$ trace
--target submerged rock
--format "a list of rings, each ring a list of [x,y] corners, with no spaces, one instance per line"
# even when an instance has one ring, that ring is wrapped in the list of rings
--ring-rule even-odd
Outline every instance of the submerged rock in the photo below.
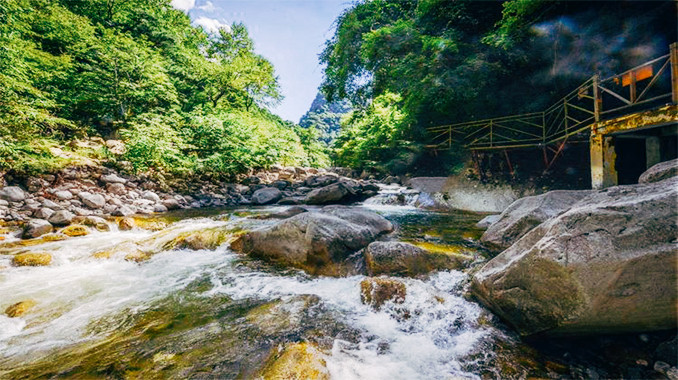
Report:
[[[136,227],[136,223],[134,219],[130,217],[124,217],[118,221],[118,228],[123,231],[126,231],[131,230]]]
[[[576,190],[572,191],[558,190],[539,195],[522,198],[514,202],[500,214],[499,220],[489,226],[487,230],[481,237],[481,241],[491,247],[500,250],[506,249],[526,233],[549,218],[559,215],[581,199],[592,193],[587,190]]]
[[[297,379],[320,380],[330,380],[329,372],[326,367],[326,363],[320,352],[313,344],[305,343],[293,343],[285,345],[283,349],[275,348],[260,375],[263,379]]]
[[[396,303],[404,303],[406,296],[406,285],[397,280],[385,278],[368,278],[360,282],[361,294],[361,303],[371,306],[376,310],[378,310],[388,301]]]
[[[67,236],[72,237],[84,236],[88,234],[89,232],[87,228],[85,226],[81,225],[71,225],[67,227],[66,227],[59,231],[61,233]]]
[[[472,293],[492,310],[524,335],[540,333],[567,334],[593,334],[646,331],[676,328],[676,305],[678,301],[676,283],[678,235],[676,199],[678,195],[678,177],[655,183],[614,187],[592,193],[565,212],[544,222],[525,235],[512,246],[491,260],[473,276]]]
[[[33,300],[26,300],[14,304],[10,306],[5,310],[5,314],[10,318],[19,317],[23,315],[35,306],[37,305],[37,302]]]
[[[390,242],[374,242],[368,245],[364,253],[365,262],[368,274],[374,276],[383,274],[407,276],[415,276],[421,274],[425,274],[435,270],[442,270],[457,269],[461,267],[466,258],[458,255],[439,252],[432,252],[409,243],[388,241]]]
[[[678,175],[678,158],[673,160],[667,161],[659,163],[651,167],[640,176],[638,181],[640,184],[656,182],[673,177]]]
[[[177,237],[165,244],[163,248],[167,250],[176,249],[207,250],[213,250],[225,243],[232,237],[234,232],[230,229],[219,227],[215,227],[196,231],[191,231],[180,233]]]
[[[39,219],[32,219],[27,222],[24,230],[22,236],[24,238],[36,238],[53,231],[53,227],[48,221]]]
[[[308,270],[312,273],[317,273],[325,266],[342,263],[351,254],[366,246],[380,235],[392,231],[393,227],[389,221],[375,213],[361,209],[336,206],[328,206],[317,212],[305,212],[284,220],[274,226],[250,232],[236,240],[230,247],[236,251],[267,260]]]
[[[52,256],[48,253],[36,252],[32,252],[28,253],[23,253],[15,255],[12,260],[12,264],[16,266],[46,266],[50,264],[52,260]]]
[[[249,311],[246,316],[247,322],[254,325],[265,334],[269,336],[279,336],[302,330],[305,318],[313,318],[310,312],[312,308],[318,307],[321,301],[319,297],[314,295],[297,295],[284,297],[282,299],[261,305]]]

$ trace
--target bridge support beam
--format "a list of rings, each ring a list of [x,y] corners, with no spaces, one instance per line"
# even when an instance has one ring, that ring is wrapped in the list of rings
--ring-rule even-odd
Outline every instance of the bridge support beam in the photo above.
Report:
[[[612,137],[594,133],[591,136],[590,149],[591,171],[592,189],[602,189],[611,186],[618,185],[617,174],[615,166],[616,156]]]

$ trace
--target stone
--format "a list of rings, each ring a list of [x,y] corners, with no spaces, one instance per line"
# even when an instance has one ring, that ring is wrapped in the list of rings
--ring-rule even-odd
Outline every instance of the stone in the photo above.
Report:
[[[101,180],[104,182],[109,183],[113,183],[124,184],[128,181],[125,179],[120,177],[114,173],[110,174],[101,176]]]
[[[388,301],[395,303],[404,303],[406,296],[406,285],[396,279],[380,278],[367,278],[360,282],[361,292],[361,302],[372,307],[378,311]]]
[[[70,224],[75,216],[73,213],[67,210],[58,210],[47,219],[52,225],[61,226]]]
[[[69,200],[73,198],[73,194],[69,191],[63,190],[62,191],[58,191],[53,194],[60,200]]]
[[[8,186],[0,189],[0,199],[12,202],[19,202],[23,201],[27,198],[27,194],[23,190],[17,186]]]
[[[206,250],[214,250],[227,242],[233,235],[233,231],[225,228],[217,227],[200,230],[184,232],[180,234],[174,239],[167,243],[162,247],[166,250],[177,249]]]
[[[14,304],[8,307],[5,311],[6,315],[11,318],[19,317],[27,313],[31,309],[37,305],[37,302],[33,300],[26,300]]]
[[[390,275],[409,276],[410,277],[428,273],[435,270],[441,270],[458,269],[463,266],[465,259],[463,256],[450,253],[436,252],[432,252],[412,244],[403,242],[391,241],[385,242],[374,242],[369,244],[365,250],[364,255],[367,272],[370,276],[376,276],[384,274]]]
[[[47,219],[52,215],[56,212],[55,211],[49,208],[44,207],[39,209],[33,213],[33,217],[40,219]]]
[[[120,183],[107,183],[106,186],[106,191],[112,194],[120,195],[124,195],[127,191],[127,189],[124,184]]]
[[[131,208],[131,207],[125,205],[118,207],[116,210],[111,213],[114,216],[121,216],[126,217],[135,214],[136,211]]]
[[[52,260],[52,256],[48,253],[38,252],[32,252],[28,253],[21,253],[14,256],[11,263],[15,266],[46,266],[50,264]]]
[[[136,227],[136,223],[134,219],[130,217],[125,217],[121,219],[120,219],[118,223],[118,226],[120,230],[125,231],[130,230]]]
[[[158,213],[163,213],[168,211],[168,208],[162,204],[155,204],[153,207],[153,212]]]
[[[40,219],[32,219],[27,222],[24,230],[22,236],[24,238],[36,238],[45,234],[49,233],[53,231],[53,226],[48,221]]]
[[[500,214],[497,214],[493,215],[489,215],[480,220],[477,224],[476,222],[476,227],[481,228],[487,228],[493,224],[500,220],[501,216]]]
[[[88,234],[89,232],[87,228],[83,225],[78,225],[74,224],[61,229],[59,232],[67,236],[72,237],[84,236]]]
[[[232,243],[232,249],[261,259],[304,269],[314,274],[319,273],[335,264],[341,264],[353,253],[365,247],[379,236],[393,230],[392,223],[373,212],[355,208],[330,206],[324,208],[319,212],[305,212],[283,220],[276,225],[249,232]]]
[[[509,248],[492,259],[473,276],[471,291],[479,300],[523,335],[543,334],[564,335],[588,335],[631,332],[642,332],[675,328],[678,319],[676,315],[678,251],[678,212],[675,201],[678,196],[678,176],[661,182],[613,187],[592,193],[565,212],[547,220],[529,232]]]
[[[283,190],[287,188],[291,185],[291,182],[286,180],[277,180],[270,184],[272,185],[280,190]]]
[[[44,199],[42,202],[42,206],[53,210],[59,210],[63,208],[62,206],[48,199]]]
[[[166,207],[169,210],[173,210],[181,208],[178,200],[173,198],[169,198],[169,199],[162,200],[162,205]]]
[[[322,187],[327,186],[338,181],[339,179],[337,175],[322,175],[320,176],[315,176],[309,177],[304,181],[304,185],[310,187]]]
[[[104,196],[100,194],[94,194],[87,192],[79,192],[78,196],[84,204],[88,207],[92,209],[98,209],[103,207],[106,203]]]
[[[274,348],[271,356],[264,367],[259,377],[265,379],[297,379],[320,380],[330,380],[329,372],[326,367],[326,363],[322,356],[315,346],[310,343],[288,343],[282,349]]]
[[[106,220],[101,217],[95,216],[86,216],[82,223],[83,224],[87,226],[93,227],[97,230],[101,232],[109,231],[110,227]]]
[[[112,154],[117,155],[121,155],[125,153],[125,145],[122,141],[118,140],[106,140],[105,144],[108,149]]]
[[[139,263],[149,260],[151,257],[151,255],[138,249],[137,249],[125,255],[124,260]]]
[[[482,242],[493,249],[502,250],[509,247],[529,231],[549,218],[554,217],[564,212],[581,199],[592,193],[588,190],[556,190],[544,194],[522,198],[517,200],[501,213],[498,220],[489,226],[481,238]]]
[[[142,192],[141,196],[143,199],[151,201],[155,203],[161,202],[159,201],[161,200],[160,197],[154,192],[149,190]]]
[[[252,203],[256,205],[264,205],[274,203],[278,201],[282,197],[282,193],[279,189],[272,187],[265,187],[255,191],[252,196]]]
[[[674,159],[669,161],[661,162],[651,167],[640,176],[638,181],[640,184],[656,182],[673,177],[678,176],[678,159]]]
[[[283,211],[266,215],[263,219],[284,219],[303,213],[308,211],[306,208],[297,206],[293,206],[295,207],[290,207]]]
[[[665,362],[661,361],[656,361],[653,367],[654,370],[664,375],[667,379],[672,380],[678,380],[678,369]]]

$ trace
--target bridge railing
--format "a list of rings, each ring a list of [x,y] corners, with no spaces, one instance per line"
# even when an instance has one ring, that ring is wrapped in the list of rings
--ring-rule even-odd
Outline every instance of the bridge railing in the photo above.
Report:
[[[596,75],[591,78],[544,111],[439,126],[428,129],[433,144],[429,146],[438,149],[449,149],[457,143],[471,150],[483,150],[516,148],[542,146],[566,139],[587,139],[592,124],[606,118],[619,116],[670,101],[678,105],[678,49],[675,42],[670,49],[670,53],[647,62],[624,72],[602,80]]]

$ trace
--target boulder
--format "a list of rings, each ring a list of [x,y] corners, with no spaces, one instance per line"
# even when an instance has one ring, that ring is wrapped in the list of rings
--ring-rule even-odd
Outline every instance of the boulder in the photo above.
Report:
[[[166,199],[161,202],[168,210],[174,210],[180,208],[180,206],[179,201],[173,198],[168,198],[170,199]]]
[[[58,191],[54,193],[54,196],[56,196],[58,200],[69,200],[73,198],[73,194],[69,191],[63,190],[62,191]]]
[[[131,230],[136,227],[136,223],[134,219],[130,217],[123,217],[123,218],[119,220],[118,225],[119,229],[123,231],[126,231]]]
[[[477,224],[476,222],[476,227],[481,228],[487,228],[493,224],[500,220],[501,215],[500,214],[497,214],[493,215],[489,215],[480,220]]]
[[[122,195],[126,193],[127,192],[127,188],[121,183],[107,183],[106,188],[107,192],[112,193],[110,194]]]
[[[63,208],[63,207],[56,203],[48,199],[46,199],[42,201],[42,203],[43,207],[48,208],[54,210],[59,210]]]
[[[473,276],[472,292],[480,301],[524,335],[541,333],[582,335],[674,329],[676,325],[678,233],[676,199],[678,195],[678,178],[674,178],[654,183],[613,187],[592,193],[565,212],[540,224],[503,252],[491,260]]]
[[[385,278],[368,278],[360,282],[361,292],[361,302],[372,307],[378,311],[388,301],[395,303],[402,303],[405,301],[406,293],[406,285],[397,280]]]
[[[111,213],[114,216],[121,216],[126,217],[135,214],[135,210],[134,210],[128,206],[124,205],[119,207]]]
[[[163,213],[168,211],[168,208],[162,204],[155,204],[153,207],[153,212],[158,213]]]
[[[55,211],[49,208],[43,207],[34,212],[33,215],[35,218],[42,219],[48,219]]]
[[[33,300],[26,300],[14,304],[8,307],[5,311],[6,315],[11,318],[19,317],[21,316],[37,305],[37,302]]]
[[[309,343],[290,343],[281,348],[274,348],[271,355],[258,378],[267,379],[299,379],[330,380],[330,375],[326,367],[326,363],[321,354],[316,347]]]
[[[152,201],[152,202],[156,203],[160,202],[161,199],[160,198],[157,194],[151,191],[146,191],[142,193],[141,197],[146,200]]]
[[[305,203],[315,205],[342,203],[361,200],[364,198],[363,193],[363,189],[359,183],[347,180],[338,182],[310,191],[306,196]]]
[[[364,256],[367,273],[372,276],[384,274],[406,276],[414,276],[428,273],[435,270],[442,270],[457,269],[463,266],[464,258],[460,256],[450,253],[436,252],[432,252],[409,243],[392,241],[385,242],[374,242],[369,244],[365,250]]]
[[[67,210],[58,210],[47,219],[53,225],[61,226],[70,224],[75,216],[74,214]]]
[[[262,205],[274,203],[278,201],[282,196],[282,192],[278,188],[270,187],[265,187],[255,191],[252,196],[252,203],[256,205]]]
[[[26,224],[22,237],[25,238],[36,238],[45,234],[52,232],[53,228],[51,224],[48,221],[40,219],[30,219]]]
[[[122,141],[118,140],[106,140],[105,144],[108,149],[112,154],[116,155],[120,155],[124,154],[126,149],[125,145]]]
[[[32,252],[28,253],[23,253],[15,255],[12,260],[12,264],[15,266],[46,266],[50,264],[52,260],[52,256],[48,253],[38,252]]]
[[[482,236],[481,241],[493,249],[502,250],[507,248],[529,231],[549,218],[557,216],[565,211],[578,201],[592,193],[587,190],[556,190],[544,194],[522,198],[515,201],[505,210],[500,214],[499,219],[495,223],[491,224]]]
[[[322,175],[320,176],[313,176],[308,178],[304,181],[304,185],[310,187],[323,187],[329,185],[338,181],[339,179],[337,175]]]
[[[320,212],[305,212],[286,219],[273,226],[250,232],[236,240],[230,247],[234,250],[267,260],[308,270],[312,273],[318,273],[326,266],[343,262],[350,255],[366,246],[382,234],[392,231],[393,227],[390,222],[377,214],[370,211],[353,208],[332,206],[323,208]]]
[[[84,236],[88,234],[89,232],[87,228],[83,225],[78,225],[74,224],[66,227],[60,230],[59,232],[67,236],[72,237]]]
[[[182,232],[175,238],[164,245],[164,250],[179,249],[202,250],[214,250],[223,244],[227,242],[229,238],[233,236],[233,231],[226,228],[216,227],[201,230]]]
[[[638,182],[642,184],[643,183],[649,183],[656,182],[673,177],[678,176],[678,158],[673,160],[667,161],[659,163],[651,167],[640,176]]]
[[[100,194],[94,194],[87,192],[81,192],[77,195],[85,205],[92,209],[98,209],[103,207],[106,202],[105,198]]]
[[[101,217],[93,216],[87,216],[82,222],[84,225],[93,227],[97,230],[101,232],[109,231],[110,227],[106,221],[106,220]]]
[[[19,202],[23,201],[27,198],[27,194],[20,188],[16,186],[8,186],[0,189],[0,199],[12,202]]]
[[[114,173],[110,174],[101,176],[101,179],[103,182],[110,183],[124,184],[128,181],[123,178],[120,177]]]

